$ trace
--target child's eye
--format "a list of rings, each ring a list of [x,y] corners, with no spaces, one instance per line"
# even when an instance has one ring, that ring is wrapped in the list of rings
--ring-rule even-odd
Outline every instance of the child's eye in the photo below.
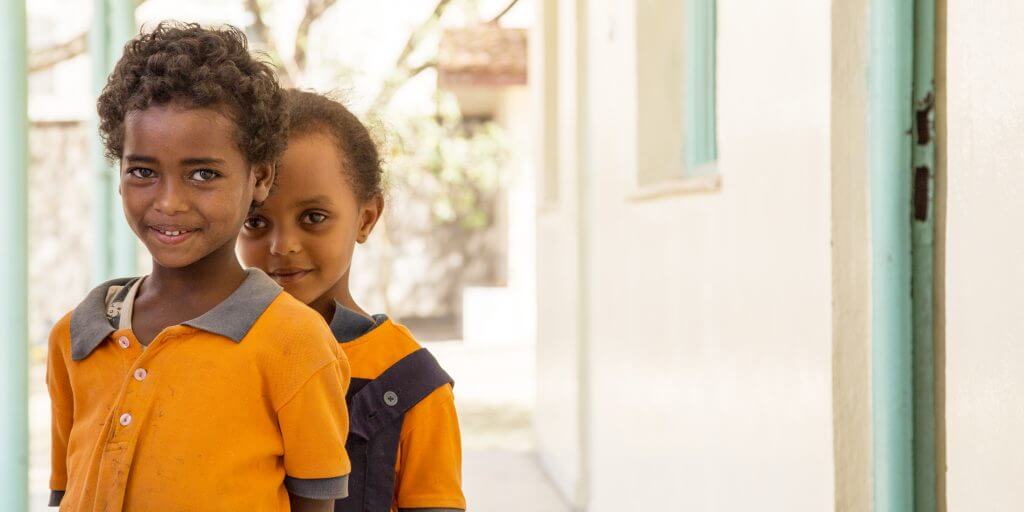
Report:
[[[303,215],[302,220],[303,223],[312,224],[318,224],[323,222],[327,219],[327,215],[320,212],[308,212]]]
[[[209,169],[199,169],[192,172],[190,176],[190,179],[203,182],[212,180],[221,175],[219,173]]]
[[[155,177],[155,173],[153,170],[146,168],[131,168],[126,171],[126,174],[133,177],[141,179],[149,179]]]
[[[264,229],[267,224],[266,220],[261,217],[253,216],[246,219],[244,223],[244,228],[251,230],[255,230]]]

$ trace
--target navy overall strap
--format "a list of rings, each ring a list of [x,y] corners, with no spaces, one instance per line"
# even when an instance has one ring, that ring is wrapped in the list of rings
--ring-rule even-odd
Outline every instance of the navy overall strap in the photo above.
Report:
[[[453,384],[453,380],[441,367],[429,351],[421,348],[398,361],[377,378],[367,384],[352,396],[349,406],[350,424],[350,435],[366,440],[372,439],[375,433],[403,417],[406,412],[438,388],[446,384]]]

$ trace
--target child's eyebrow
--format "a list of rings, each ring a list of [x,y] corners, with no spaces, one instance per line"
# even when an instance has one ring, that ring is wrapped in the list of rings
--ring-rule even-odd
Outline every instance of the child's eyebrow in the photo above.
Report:
[[[319,195],[314,197],[302,200],[295,203],[298,207],[312,206],[320,204],[330,204],[331,202],[330,198],[325,195]]]
[[[222,159],[210,157],[195,157],[193,158],[188,158],[181,160],[181,164],[186,165],[222,164],[226,162]]]
[[[127,161],[131,161],[149,163],[157,163],[158,159],[154,157],[138,155],[127,155],[123,157]]]

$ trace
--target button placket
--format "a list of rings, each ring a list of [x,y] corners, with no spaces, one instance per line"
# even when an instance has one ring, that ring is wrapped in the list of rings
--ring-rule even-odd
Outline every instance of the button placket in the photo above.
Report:
[[[159,351],[154,349],[158,348],[168,336],[158,335],[144,350],[142,345],[138,344],[138,351],[133,360],[126,376],[128,380],[119,403],[120,414],[115,417],[118,425],[111,440],[115,442],[128,442],[136,437],[139,433],[138,422],[143,420],[148,406],[151,402],[151,396],[155,389],[150,386],[144,386],[140,384],[149,378],[151,363]],[[127,341],[128,347],[124,346],[119,340],[118,344],[124,348],[130,348],[133,343],[139,342],[126,336],[120,336]]]

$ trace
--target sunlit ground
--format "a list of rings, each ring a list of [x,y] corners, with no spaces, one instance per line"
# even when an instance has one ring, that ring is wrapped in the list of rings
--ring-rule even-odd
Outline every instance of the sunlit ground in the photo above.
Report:
[[[464,487],[470,510],[484,512],[563,512],[568,511],[537,465],[531,423],[535,391],[534,351],[532,345],[481,346],[459,341],[425,343],[456,381],[455,391],[463,436],[464,458]],[[49,403],[44,381],[45,367],[36,364],[31,370],[31,390],[30,405],[31,429],[30,512],[52,510],[47,508],[49,467]]]

